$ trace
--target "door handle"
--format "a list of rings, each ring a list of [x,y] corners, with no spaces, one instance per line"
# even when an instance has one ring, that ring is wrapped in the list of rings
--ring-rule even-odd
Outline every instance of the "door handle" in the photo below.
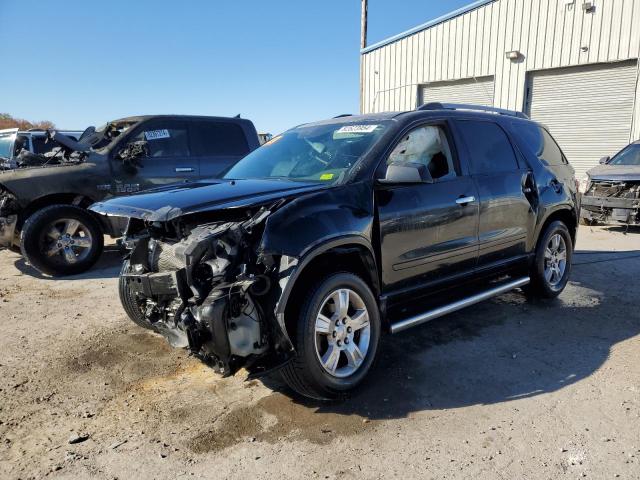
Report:
[[[176,173],[190,173],[195,171],[196,170],[192,167],[176,167],[175,170]]]
[[[461,197],[456,200],[456,204],[464,206],[465,205],[475,202],[475,197],[473,196],[464,196],[466,197]]]

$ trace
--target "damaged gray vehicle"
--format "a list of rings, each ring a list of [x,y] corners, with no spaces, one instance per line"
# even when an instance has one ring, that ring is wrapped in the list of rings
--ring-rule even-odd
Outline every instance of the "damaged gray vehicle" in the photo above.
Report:
[[[599,224],[625,226],[640,225],[640,140],[627,146],[612,158],[606,157],[600,160],[601,165],[588,171],[585,177],[580,181],[580,189],[582,194],[580,219],[581,223],[590,225]]]
[[[321,400],[343,396],[361,383],[375,360],[382,332],[396,333],[515,288],[526,288],[531,294],[549,298],[559,295],[568,282],[577,223],[576,184],[571,167],[547,130],[518,113],[481,107],[429,104],[413,112],[350,116],[299,126],[276,137],[234,165],[222,179],[170,186],[92,205],[93,212],[129,221],[124,240],[130,251],[119,278],[120,302],[136,324],[163,334],[173,346],[184,347],[227,376],[244,367],[252,377],[278,368],[287,383],[301,394]]]
[[[55,276],[79,274],[87,270],[98,260],[103,249],[104,234],[116,238],[121,236],[126,223],[118,220],[108,221],[86,209],[94,202],[166,184],[218,176],[245,155],[260,146],[257,131],[250,120],[238,118],[173,115],[149,115],[124,118],[112,121],[99,128],[89,127],[77,141],[59,132],[48,132],[50,142],[61,146],[20,167],[0,172],[0,250],[7,248],[20,252],[31,265],[40,272]]]

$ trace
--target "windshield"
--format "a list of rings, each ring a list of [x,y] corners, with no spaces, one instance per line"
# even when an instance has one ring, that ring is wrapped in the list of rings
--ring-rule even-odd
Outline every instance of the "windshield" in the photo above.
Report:
[[[640,145],[636,144],[635,145],[631,145],[624,149],[609,162],[610,165],[619,165],[640,166]]]
[[[241,160],[226,173],[224,179],[253,179],[282,178],[291,180],[326,183],[337,183],[343,180],[359,159],[372,147],[389,125],[390,121],[347,123],[342,122],[325,125],[303,126],[295,128],[275,137],[264,145]]]
[[[7,134],[0,134],[0,157],[11,158],[13,153],[12,150],[12,146],[16,136],[15,132]]]

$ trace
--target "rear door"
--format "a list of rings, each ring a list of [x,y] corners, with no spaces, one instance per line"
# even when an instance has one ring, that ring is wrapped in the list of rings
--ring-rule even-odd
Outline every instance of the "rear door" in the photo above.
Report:
[[[193,158],[199,164],[200,178],[214,178],[219,176],[226,170],[250,152],[245,132],[241,126],[237,123],[208,120],[190,121],[191,151]]]
[[[375,194],[379,220],[383,289],[389,294],[442,280],[449,276],[473,271],[477,258],[478,205],[476,188],[472,179],[461,167],[447,122],[436,123],[425,123],[411,129],[403,135],[378,172],[378,178],[383,178],[388,164],[392,162],[424,163],[428,168],[435,183],[404,184],[392,185],[378,183]]]
[[[490,120],[456,120],[455,124],[460,136],[464,141],[473,179],[478,189],[480,201],[478,239],[479,243],[478,268],[487,268],[522,258],[526,254],[528,232],[533,230],[535,222],[535,214],[527,194],[531,191],[533,178],[528,168],[522,160],[518,161],[515,150],[507,135],[500,125]]]

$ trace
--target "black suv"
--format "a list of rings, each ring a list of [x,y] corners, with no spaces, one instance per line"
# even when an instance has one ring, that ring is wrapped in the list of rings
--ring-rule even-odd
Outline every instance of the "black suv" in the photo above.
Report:
[[[103,247],[103,234],[119,237],[125,226],[121,221],[96,216],[85,208],[97,201],[183,180],[193,180],[218,176],[245,155],[260,145],[254,125],[248,120],[235,118],[167,115],[129,117],[113,121],[97,129],[90,127],[76,140],[57,132],[48,132],[51,142],[60,146],[42,156],[37,166],[0,172],[0,247],[21,251],[30,264],[41,272],[53,275],[79,274],[91,267],[99,257]]]
[[[398,332],[517,287],[543,297],[556,297],[567,285],[578,217],[574,171],[546,129],[515,112],[471,106],[429,104],[413,112],[342,117],[296,127],[275,138],[233,166],[220,181],[199,182],[92,205],[94,212],[130,218],[125,240],[132,249],[120,276],[120,297],[125,310],[135,323],[163,334],[173,346],[186,347],[228,376],[243,366],[253,376],[278,367],[291,387],[304,395],[322,399],[339,397],[362,382],[376,357],[382,332]]]

